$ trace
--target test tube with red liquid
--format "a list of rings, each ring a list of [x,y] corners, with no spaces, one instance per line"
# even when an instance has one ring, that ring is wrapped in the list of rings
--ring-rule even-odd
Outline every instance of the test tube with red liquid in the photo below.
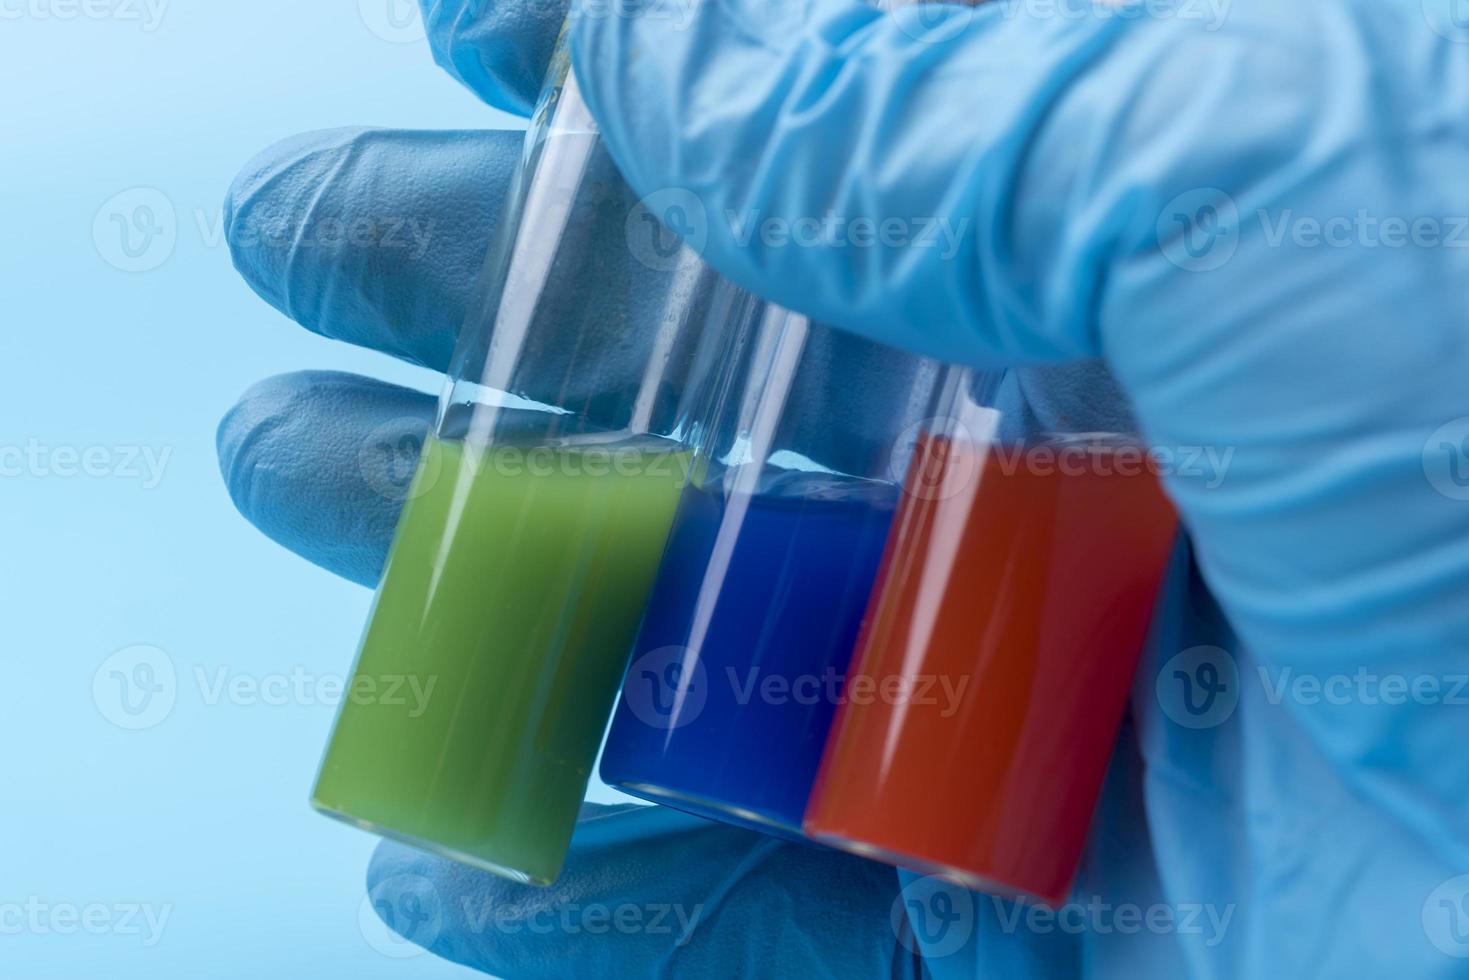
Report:
[[[1176,513],[1159,486],[1156,467],[1136,438],[1126,434],[1043,435],[1011,442],[1001,437],[1000,414],[975,396],[977,375],[955,368],[941,388],[934,419],[920,436],[804,824],[807,835],[826,843],[924,872],[946,875],[971,888],[1064,901],[1081,856],[1177,529]]]

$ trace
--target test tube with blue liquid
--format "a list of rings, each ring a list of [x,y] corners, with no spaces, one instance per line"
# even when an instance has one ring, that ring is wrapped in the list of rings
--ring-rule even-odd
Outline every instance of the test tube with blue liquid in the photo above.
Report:
[[[694,478],[681,495],[600,764],[603,781],[633,795],[780,836],[797,838],[894,515],[910,450],[939,371],[936,363],[816,324],[784,310],[767,307],[763,323],[727,338],[724,384],[695,440]]]

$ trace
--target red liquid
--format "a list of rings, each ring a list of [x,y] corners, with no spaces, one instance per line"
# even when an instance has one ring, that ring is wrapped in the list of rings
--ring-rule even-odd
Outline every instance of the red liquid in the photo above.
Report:
[[[1057,449],[976,446],[927,436],[920,445],[886,554],[805,822],[807,832],[841,846],[928,872],[955,873],[970,886],[1064,901],[1078,865],[1176,531],[1177,517],[1140,449],[1109,447]]]

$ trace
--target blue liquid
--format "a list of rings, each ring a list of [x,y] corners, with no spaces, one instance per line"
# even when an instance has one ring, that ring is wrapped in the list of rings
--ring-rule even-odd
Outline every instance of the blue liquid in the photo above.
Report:
[[[895,488],[852,480],[848,488],[825,483],[820,496],[761,495],[724,497],[691,487],[683,494],[600,765],[602,779],[630,793],[731,822],[797,837],[897,503]]]

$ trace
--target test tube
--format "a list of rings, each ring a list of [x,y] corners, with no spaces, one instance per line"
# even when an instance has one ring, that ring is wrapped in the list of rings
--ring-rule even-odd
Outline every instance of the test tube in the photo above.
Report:
[[[780,836],[801,838],[801,822],[900,493],[899,484],[940,367],[936,364],[772,308],[761,327],[734,341],[724,360],[734,366],[700,436],[695,479],[683,494],[610,730],[600,769],[603,780],[633,795]]]
[[[692,457],[684,448],[689,407],[719,368],[704,340],[723,331],[736,336],[760,304],[718,278],[644,212],[609,158],[568,70],[563,45],[530,127],[507,224],[487,259],[478,298],[460,339],[433,431],[425,443],[360,649],[351,691],[383,690],[393,679],[412,678],[427,699],[345,698],[311,800],[319,810],[366,829],[523,882],[546,884],[558,875]]]
[[[1038,432],[1015,398],[1003,409],[1014,378],[952,368],[937,390],[935,415],[918,442],[878,582],[804,824],[816,840],[991,892],[1064,901],[1078,865],[1176,532],[1177,516],[1160,488],[1153,460],[1132,433]]]

